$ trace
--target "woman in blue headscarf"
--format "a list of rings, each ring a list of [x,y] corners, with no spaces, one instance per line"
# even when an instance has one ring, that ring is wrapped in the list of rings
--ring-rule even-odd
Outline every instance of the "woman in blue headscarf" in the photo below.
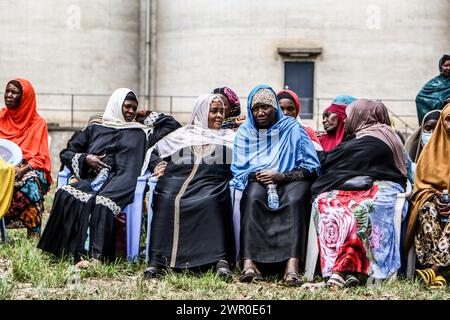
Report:
[[[275,92],[269,86],[261,85],[253,89],[249,96],[247,105],[248,119],[238,130],[234,145],[234,156],[231,168],[234,177],[231,183],[233,187],[243,191],[240,207],[241,219],[240,251],[243,264],[242,282],[249,282],[253,280],[262,280],[262,275],[258,268],[266,264],[285,263],[284,279],[287,285],[300,285],[299,265],[303,265],[306,248],[307,231],[310,213],[310,185],[320,171],[320,164],[313,143],[300,123],[291,117],[284,116],[278,102]],[[268,197],[266,189],[270,185],[275,185],[279,200],[279,205],[268,204]]]

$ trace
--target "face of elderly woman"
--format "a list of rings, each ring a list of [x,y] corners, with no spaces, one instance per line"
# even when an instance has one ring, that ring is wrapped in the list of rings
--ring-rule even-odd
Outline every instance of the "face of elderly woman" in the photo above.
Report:
[[[294,102],[290,99],[284,98],[279,100],[279,104],[281,108],[284,115],[286,116],[290,116],[294,118],[298,117],[297,116],[297,111]]]
[[[322,121],[324,129],[327,133],[327,134],[331,134],[335,132],[338,125],[338,116],[334,113],[330,112],[326,112],[324,113],[323,114],[323,121]]]
[[[131,122],[136,118],[137,112],[138,104],[136,101],[132,100],[125,100],[122,106],[122,113],[126,122]]]
[[[213,101],[210,106],[209,112],[208,115],[208,127],[211,129],[219,130],[221,127],[223,123],[224,119],[224,106],[218,101]]]
[[[254,120],[259,129],[268,129],[275,123],[276,117],[276,109],[271,106],[267,104],[260,103],[256,103],[251,109]]]
[[[22,97],[22,91],[12,83],[9,83],[6,88],[4,96],[5,104],[8,109],[14,110],[18,108],[20,106]]]

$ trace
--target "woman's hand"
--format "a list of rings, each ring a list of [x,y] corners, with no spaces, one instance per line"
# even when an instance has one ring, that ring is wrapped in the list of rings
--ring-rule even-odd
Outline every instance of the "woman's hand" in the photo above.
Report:
[[[450,214],[450,203],[448,203],[446,204],[441,202],[439,196],[436,196],[434,200],[434,203],[439,214],[443,216],[449,216]]]
[[[161,161],[154,169],[153,173],[152,175],[158,178],[164,175],[166,167],[167,167],[167,162],[165,161]]]
[[[137,113],[135,121],[143,124],[145,119],[147,118],[150,113],[150,111],[143,110],[139,110]]]
[[[281,181],[282,175],[276,172],[268,170],[263,170],[256,173],[256,177],[257,181],[262,183],[265,185],[267,185],[279,182]]]
[[[22,180],[23,176],[27,173],[32,170],[31,166],[30,165],[26,165],[26,166],[16,171],[15,177],[15,181],[19,181]]]
[[[106,156],[106,154],[99,156],[90,154],[88,155],[87,155],[85,159],[85,163],[92,169],[96,172],[99,172],[102,168],[106,167],[109,168],[111,167],[102,161]]]
[[[327,133],[326,131],[316,130],[315,133],[316,137],[320,137],[327,134]]]
[[[239,115],[241,116],[237,116],[235,119],[236,124],[239,126],[245,122],[246,118],[246,116],[244,115]]]

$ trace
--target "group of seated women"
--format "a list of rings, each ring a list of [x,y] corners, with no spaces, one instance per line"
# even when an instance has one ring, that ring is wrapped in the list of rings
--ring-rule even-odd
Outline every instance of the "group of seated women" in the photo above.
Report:
[[[286,285],[301,286],[306,256],[308,229],[312,218],[317,232],[321,273],[329,285],[337,288],[356,286],[369,276],[378,279],[388,278],[400,269],[402,255],[414,243],[421,269],[417,272],[428,287],[444,287],[446,282],[441,272],[450,264],[450,226],[446,220],[450,212],[450,204],[441,199],[442,192],[449,189],[450,162],[445,158],[450,149],[450,105],[426,118],[417,139],[420,146],[413,151],[406,150],[391,124],[387,107],[382,102],[339,95],[323,113],[324,132],[318,132],[302,124],[300,117],[300,98],[290,90],[274,91],[270,86],[260,85],[251,90],[247,100],[247,115],[241,115],[239,97],[228,87],[218,88],[196,99],[190,121],[184,128],[172,117],[154,112],[138,112],[138,98],[132,90],[123,88],[114,91],[101,118],[97,117],[84,129],[75,133],[60,154],[61,161],[75,176],[74,182],[57,188],[48,221],[38,244],[39,248],[59,258],[71,257],[79,268],[113,259],[117,256],[115,239],[116,221],[126,206],[132,202],[138,176],[149,170],[158,179],[150,204],[153,212],[148,267],[143,274],[147,278],[160,277],[167,268],[175,270],[214,268],[221,278],[231,279],[231,267],[238,266],[242,269],[239,280],[245,282],[263,280],[266,275],[279,274]],[[46,123],[37,113],[34,91],[29,81],[18,79],[8,83],[5,95],[6,108],[0,110],[0,137],[14,141],[23,150],[23,161],[16,169],[12,200],[4,217],[8,227],[27,227],[30,235],[40,234],[44,197],[51,183]],[[406,206],[403,215],[407,229],[404,248],[399,248],[394,217],[397,194],[405,192],[408,181],[412,183],[416,172],[410,213],[406,217]],[[93,184],[100,173],[106,179],[98,186]],[[233,215],[233,208],[239,208],[238,226]],[[238,202],[233,194],[237,192],[241,194]]]

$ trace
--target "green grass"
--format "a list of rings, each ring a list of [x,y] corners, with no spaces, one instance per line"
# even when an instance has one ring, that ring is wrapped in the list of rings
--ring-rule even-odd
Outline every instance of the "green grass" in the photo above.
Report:
[[[238,281],[239,273],[235,271],[231,282],[223,282],[212,270],[200,275],[189,272],[176,273],[169,271],[160,279],[144,280],[141,275],[145,268],[145,263],[132,264],[122,260],[91,267],[79,273],[79,283],[73,285],[71,281],[77,276],[73,270],[72,261],[68,260],[55,261],[35,247],[38,241],[27,239],[24,231],[9,231],[9,243],[0,247],[0,300],[9,299],[93,299],[107,300],[114,299],[190,299],[194,300],[209,299],[231,300],[229,299],[308,300],[339,299],[348,300],[434,299],[439,300],[450,299],[450,288],[442,290],[427,290],[419,282],[407,279],[383,282],[380,287],[370,288],[364,286],[350,289],[333,290],[327,287],[297,288],[286,287],[278,279],[252,284],[243,284]],[[315,281],[322,281],[319,277]]]
[[[321,286],[293,288],[284,286],[280,280],[274,279],[260,283],[246,284],[239,282],[239,271],[234,271],[232,280],[228,283],[223,281],[213,272],[209,271],[201,275],[186,271],[181,273],[168,272],[160,279],[145,280],[141,277],[146,265],[142,262],[135,264],[122,260],[90,267],[76,274],[70,259],[56,261],[36,248],[37,240],[27,239],[25,230],[8,230],[9,241],[6,245],[0,244],[0,300],[11,299],[97,299],[101,300],[122,299],[150,300],[157,299],[203,300],[208,299],[231,300],[250,300],[254,299],[277,300],[390,300],[402,299],[413,300],[419,299],[450,300],[450,287],[443,290],[430,290],[423,287],[420,282],[409,279],[401,279],[383,282],[379,287],[370,288],[365,286],[348,289],[335,290]],[[46,200],[46,209],[50,208],[53,192]],[[323,281],[317,277],[316,282]]]

